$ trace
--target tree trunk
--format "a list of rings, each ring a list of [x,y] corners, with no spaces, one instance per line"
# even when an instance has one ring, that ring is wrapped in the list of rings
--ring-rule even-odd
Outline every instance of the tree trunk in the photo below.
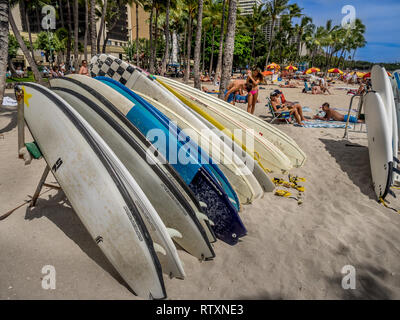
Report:
[[[41,84],[43,84],[43,80],[35,62],[32,58],[29,51],[24,42],[19,32],[16,24],[11,11],[10,9],[9,14],[9,22],[19,45],[29,64],[33,72],[36,81],[40,83]],[[5,0],[0,0],[0,1],[4,1]]]
[[[138,6],[140,5],[136,2],[136,36],[136,63],[138,67],[140,67],[139,56],[139,15],[138,17],[139,13]]]
[[[186,69],[184,79],[184,83],[188,83],[190,76],[190,62],[192,38],[192,18],[190,13],[189,15],[188,28],[187,47],[186,67]]]
[[[72,27],[70,3],[71,2],[67,1],[67,20],[68,28],[67,47],[66,68],[67,71],[69,71],[71,66],[71,54],[72,38],[71,40],[72,32],[73,32]]]
[[[101,51],[100,49],[100,45],[101,35],[102,37],[105,21],[105,17],[107,12],[107,8],[108,0],[104,0],[102,12],[99,29],[97,39],[97,52],[99,55]]]
[[[237,4],[237,0],[230,0],[228,14],[227,37],[226,35],[225,49],[223,61],[223,66],[219,90],[219,98],[224,100],[224,93],[231,76],[232,69],[234,48],[236,27]]]
[[[273,41],[274,37],[275,19],[276,18],[272,18],[271,25],[270,40],[269,44],[268,53],[266,59],[265,68],[266,68],[269,62],[269,60],[272,48]]]
[[[101,52],[104,53],[106,53],[106,49],[107,43],[109,39],[109,32],[107,32],[103,42],[102,48]],[[113,29],[116,25],[118,21],[116,18],[111,26],[110,25],[109,31],[113,30]],[[121,10],[117,9],[118,12]]]
[[[9,12],[11,13],[9,6],[9,0],[0,0],[0,106],[2,105],[4,94],[6,83],[6,76],[8,56],[8,46],[9,28],[9,24],[8,20]]]
[[[88,4],[88,0],[85,0],[85,25],[84,42],[84,60],[86,60],[87,62],[88,56],[87,46],[88,42],[88,31],[89,19]],[[76,71],[78,71],[77,69]]]
[[[221,73],[222,60],[223,56],[224,35],[224,26],[225,14],[226,0],[223,0],[222,10],[221,29],[220,42],[218,56],[217,65],[214,80],[214,84],[215,86]]]
[[[59,10],[59,14],[61,22],[61,25],[63,29],[65,26],[63,14],[62,7],[62,0],[58,0]]]
[[[158,36],[158,27],[159,9],[157,5],[156,7],[155,16],[154,35],[152,53],[154,64],[154,70],[157,74],[158,73],[157,54]]]
[[[17,77],[17,73],[14,65],[12,61],[11,60],[10,56],[9,55],[7,60],[8,62],[8,66],[10,70],[11,74],[11,77],[15,78]]]
[[[30,45],[30,49],[32,56],[33,60],[36,62],[34,55],[34,50],[33,46],[32,35],[29,21],[28,14],[28,13],[25,9],[25,20],[28,33],[29,41]]]
[[[203,0],[199,0],[198,9],[197,26],[195,42],[194,59],[194,87],[198,89],[201,89],[200,75],[200,65],[201,43],[202,30],[203,8]]]
[[[95,56],[97,51],[96,48],[96,21],[95,12],[96,0],[90,0],[90,24],[91,30],[90,28],[91,34],[91,39],[90,37],[91,43],[91,57]]]
[[[79,63],[79,53],[78,48],[79,42],[78,38],[79,26],[79,15],[78,17],[79,11],[79,5],[78,0],[74,0],[74,61],[75,59],[74,64],[75,72],[78,73]]]
[[[152,1],[152,6],[150,14],[149,30],[150,36],[149,42],[150,50],[149,69],[149,71],[152,75],[154,72],[154,65],[153,46],[153,19],[155,3],[155,0]]]
[[[205,53],[206,43],[207,31],[205,28],[203,31],[203,42],[202,59],[202,65],[201,72],[204,73],[205,69]]]
[[[169,22],[170,4],[170,0],[167,0],[166,12],[165,31],[165,45],[164,58],[162,63],[161,74],[163,76],[165,75],[167,66],[167,63],[169,59],[169,39],[170,35],[169,28]]]
[[[215,33],[215,28],[212,28],[212,37],[211,54],[209,70],[209,76],[211,77],[212,72],[213,68],[214,49]]]

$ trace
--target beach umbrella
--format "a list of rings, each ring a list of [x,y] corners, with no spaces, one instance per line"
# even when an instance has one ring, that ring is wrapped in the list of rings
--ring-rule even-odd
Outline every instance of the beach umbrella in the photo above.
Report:
[[[270,75],[274,74],[270,71],[265,71],[263,72],[262,73],[262,74],[264,77]]]
[[[290,65],[285,68],[287,70],[298,70],[298,68],[294,66]]]
[[[344,72],[337,68],[331,68],[333,69],[329,69],[328,72],[329,73],[336,73],[343,74]]]
[[[367,73],[359,72],[353,71],[355,72],[350,72],[350,75],[352,75],[356,74],[358,78],[363,78],[366,74]]]
[[[311,68],[307,69],[304,73],[305,74],[309,74],[313,73],[320,72],[320,69],[318,68]]]
[[[272,63],[268,65],[267,68],[268,69],[280,69],[280,66],[279,65],[275,63]]]
[[[371,72],[369,72],[363,75],[363,79],[370,78],[371,78]],[[388,76],[391,77],[392,77],[391,73],[387,72]]]

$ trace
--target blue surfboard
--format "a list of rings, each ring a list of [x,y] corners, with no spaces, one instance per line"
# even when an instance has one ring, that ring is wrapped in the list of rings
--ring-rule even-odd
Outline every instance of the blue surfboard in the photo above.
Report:
[[[215,224],[213,228],[216,235],[219,239],[231,245],[237,244],[239,238],[244,236],[247,232],[238,214],[239,202],[237,196],[229,182],[218,167],[207,154],[178,127],[163,114],[153,106],[126,87],[120,83],[112,79],[104,77],[95,78],[108,85],[131,101],[134,104],[126,115],[127,119],[131,122],[147,137],[151,130],[158,129],[167,137],[159,149],[156,138],[152,142],[157,148],[167,159],[193,191],[198,199],[207,205],[205,212],[207,215]],[[174,149],[176,154],[184,154],[187,159],[184,164],[177,160],[177,158],[171,159]]]

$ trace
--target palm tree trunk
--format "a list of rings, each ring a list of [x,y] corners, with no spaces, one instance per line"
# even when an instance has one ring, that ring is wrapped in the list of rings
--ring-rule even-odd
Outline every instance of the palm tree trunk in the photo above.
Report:
[[[72,32],[73,32],[72,27],[70,3],[71,2],[67,1],[67,20],[68,28],[67,47],[66,68],[67,71],[70,70],[71,64],[71,54],[72,38],[71,40]]]
[[[192,36],[192,18],[190,12],[189,14],[188,28],[187,47],[186,68],[184,79],[184,83],[188,83],[190,76],[190,60],[191,54]]]
[[[12,14],[11,10],[10,9],[8,17],[11,27],[19,45],[29,64],[33,72],[36,81],[40,83],[41,84],[43,84],[43,80],[35,62],[31,56],[29,51],[25,43],[20,34]],[[1,1],[5,2],[3,1],[5,0],[0,0]]]
[[[85,0],[85,27],[86,25],[84,36],[84,60],[87,60],[88,58],[87,46],[88,42],[88,29],[87,27],[89,23],[89,19],[88,4],[88,0]],[[76,71],[78,71],[77,69]]]
[[[138,7],[139,5],[137,1],[135,6],[136,12],[136,63],[138,67],[140,67],[139,52],[139,12]]]
[[[202,59],[202,65],[201,72],[204,73],[205,69],[205,55],[206,41],[207,31],[205,28],[203,31],[203,42]]]
[[[30,45],[30,49],[32,56],[33,60],[36,61],[34,55],[34,50],[33,46],[32,35],[29,21],[28,14],[27,10],[25,10],[25,20],[28,33],[29,41]]]
[[[97,39],[97,52],[98,54],[101,52],[100,45],[101,36],[103,32],[105,21],[105,16],[106,16],[108,0],[104,0],[102,13],[100,23]]]
[[[11,74],[12,77],[16,77],[17,75],[17,73],[14,65],[9,55],[8,58],[8,66],[10,70]]]
[[[78,0],[74,0],[74,25],[74,64],[75,72],[78,72],[79,64],[79,54],[78,47],[79,41],[78,43],[79,21],[79,7]]]
[[[6,76],[8,56],[8,48],[9,26],[8,18],[9,14],[9,0],[0,0],[0,106],[2,105],[4,94],[6,82]]]
[[[153,74],[154,72],[154,65],[153,46],[153,19],[155,3],[155,0],[152,1],[152,6],[150,14],[150,18],[149,29],[150,37],[149,41],[150,51],[149,68],[149,72]]]
[[[230,79],[232,70],[233,58],[235,38],[236,26],[237,4],[237,0],[230,0],[228,13],[228,17],[227,34],[225,44],[225,49],[223,61],[223,66],[219,90],[219,98],[223,100],[224,96],[225,90]]]
[[[158,72],[157,58],[157,53],[158,35],[158,26],[159,10],[158,6],[156,6],[155,15],[154,33],[154,37],[153,44],[152,53],[154,64],[154,71],[157,72]]]
[[[170,35],[169,28],[169,22],[170,4],[170,0],[167,0],[166,12],[165,31],[165,45],[164,58],[162,62],[161,75],[163,75],[164,76],[166,72],[167,63],[169,59],[169,39]]]
[[[214,50],[215,30],[214,32],[215,28],[212,28],[212,39],[211,54],[209,70],[209,76],[211,77],[213,66]]]
[[[58,0],[59,10],[59,14],[61,22],[61,25],[63,29],[65,26],[63,14],[62,7],[62,0]]]
[[[96,0],[90,0],[90,24],[91,30],[90,28],[91,34],[91,39],[90,37],[91,43],[91,57],[95,56],[97,51],[96,48],[96,19],[95,12]]]
[[[222,10],[221,29],[220,38],[220,42],[218,56],[217,65],[214,80],[214,84],[215,86],[221,73],[222,60],[223,56],[224,33],[224,26],[225,14],[226,0],[223,0]]]
[[[198,9],[197,26],[195,43],[194,58],[194,87],[198,89],[201,89],[200,75],[200,64],[201,42],[202,30],[203,8],[203,0],[199,0]]]
[[[265,68],[268,65],[273,43],[274,34],[273,34],[275,26],[275,18],[272,18],[271,24],[270,37],[268,52],[266,59]]]

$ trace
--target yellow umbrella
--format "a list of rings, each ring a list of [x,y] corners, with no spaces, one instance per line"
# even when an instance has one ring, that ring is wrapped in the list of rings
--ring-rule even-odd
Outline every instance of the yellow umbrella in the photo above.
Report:
[[[309,74],[313,73],[320,72],[320,69],[318,68],[310,68],[303,73],[305,74]]]
[[[267,66],[267,69],[280,69],[280,66],[279,65],[275,63],[271,63],[271,64]]]
[[[337,68],[331,68],[333,69],[329,69],[328,72],[329,73],[336,73],[343,74],[344,72]]]
[[[287,70],[298,70],[298,68],[294,66],[290,65],[285,68]]]
[[[366,74],[367,73],[352,71],[354,72],[349,73],[352,75],[356,74],[358,78],[363,78]]]

